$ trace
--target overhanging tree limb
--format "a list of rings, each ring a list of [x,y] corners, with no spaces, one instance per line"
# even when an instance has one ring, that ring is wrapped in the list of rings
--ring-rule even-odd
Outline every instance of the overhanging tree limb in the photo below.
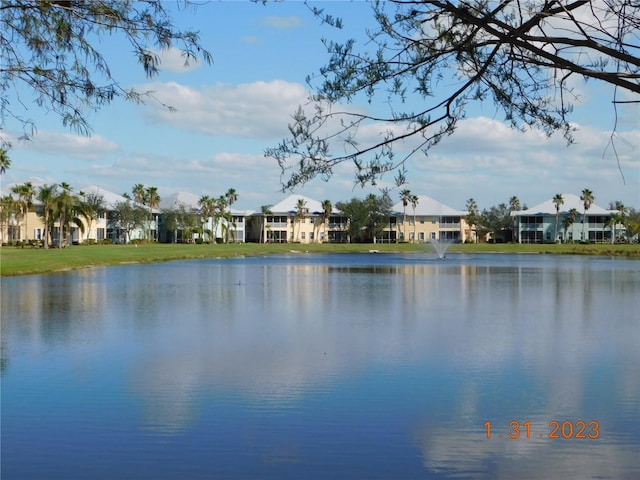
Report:
[[[158,51],[174,47],[181,51],[186,65],[197,61],[212,62],[211,54],[201,46],[198,32],[178,29],[173,24],[172,15],[176,9],[187,8],[193,4],[188,0],[167,3],[162,0],[141,0],[134,2],[115,0],[4,0],[0,6],[0,141],[7,142],[1,134],[8,119],[13,119],[23,126],[24,136],[29,137],[35,128],[34,122],[26,116],[31,99],[20,96],[33,93],[33,100],[37,105],[58,115],[64,125],[82,134],[89,134],[91,128],[86,117],[87,113],[110,104],[116,97],[139,103],[150,96],[150,92],[140,92],[123,86],[112,74],[107,60],[96,44],[106,36],[118,35],[127,41],[147,76],[152,77],[159,73],[160,61]]]
[[[313,92],[309,99],[315,108],[307,113],[301,108],[295,116],[291,131],[296,133],[265,152],[266,156],[276,158],[282,170],[283,189],[291,189],[319,176],[327,181],[336,165],[352,161],[358,183],[374,182],[385,172],[399,170],[402,181],[406,159],[420,149],[427,150],[455,129],[458,120],[464,117],[467,103],[491,100],[504,111],[506,121],[515,129],[526,125],[541,129],[548,135],[560,130],[570,143],[573,129],[568,117],[575,99],[567,80],[575,75],[596,80],[635,94],[640,92],[639,6],[631,1],[547,0],[488,2],[481,0],[454,2],[438,0],[408,1],[398,0],[391,2],[371,2],[378,28],[368,34],[369,42],[358,51],[354,40],[326,43],[330,57],[326,66],[320,69],[319,84],[313,85],[314,78],[309,79]],[[370,101],[386,94],[390,115],[353,111],[337,105],[363,100]],[[359,133],[364,125],[390,126],[379,140],[363,141]],[[394,151],[399,143],[409,141],[416,136],[416,144],[408,145],[409,155],[397,160]],[[421,105],[414,112],[406,105]]]

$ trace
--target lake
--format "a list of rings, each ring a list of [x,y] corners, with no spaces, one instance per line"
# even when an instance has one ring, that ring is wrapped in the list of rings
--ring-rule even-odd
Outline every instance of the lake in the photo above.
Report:
[[[89,269],[49,275],[3,278],[1,285],[2,327],[2,479],[348,479],[640,478],[640,261],[621,258],[537,255],[449,255],[444,260],[427,251],[423,254],[362,254],[298,255],[174,262]]]

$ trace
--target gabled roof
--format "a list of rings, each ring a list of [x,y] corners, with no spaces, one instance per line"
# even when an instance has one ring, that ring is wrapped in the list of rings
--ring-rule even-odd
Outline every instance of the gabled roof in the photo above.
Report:
[[[324,210],[323,210],[321,202],[302,195],[292,194],[280,202],[270,207],[270,211],[276,214],[293,214],[297,213],[297,208],[298,200],[301,199],[305,201],[305,207],[308,211],[309,214],[322,214]],[[332,213],[337,214],[341,212],[334,207],[332,207]]]
[[[161,197],[160,208],[173,208],[180,205],[196,210],[200,210],[199,201],[201,197],[198,196],[189,192],[178,192],[165,196]]]
[[[511,214],[514,216],[542,215],[556,215],[556,207],[551,198],[549,200],[534,206],[526,210],[515,211]],[[565,214],[574,208],[580,213],[584,213],[584,204],[579,195],[571,194],[561,194],[563,198],[564,202],[560,207],[560,214]],[[601,207],[594,203],[593,203],[587,211],[587,215],[610,215],[612,211]]]
[[[432,198],[425,195],[418,195],[418,202],[416,206],[415,213],[416,216],[464,216],[469,212],[462,210],[456,210]],[[403,205],[402,201],[401,201],[393,205],[392,209],[396,214],[404,214],[405,208]],[[407,215],[414,215],[412,204],[410,202],[406,208]]]
[[[175,207],[181,205],[194,210],[200,210],[199,202],[201,197],[191,193],[182,191],[180,192],[174,193],[161,198],[160,207],[162,209]],[[242,216],[248,216],[252,214],[254,210],[240,210],[232,208],[227,210],[233,215]]]
[[[101,187],[95,185],[91,185],[81,189],[76,192],[77,193],[81,191],[87,194],[92,193],[97,194],[102,196],[105,202],[108,209],[112,209],[116,203],[127,201],[129,200],[121,195],[104,189]]]

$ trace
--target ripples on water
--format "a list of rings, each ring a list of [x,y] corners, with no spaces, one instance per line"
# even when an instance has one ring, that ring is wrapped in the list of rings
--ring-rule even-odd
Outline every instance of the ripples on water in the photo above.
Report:
[[[55,275],[2,279],[2,479],[196,478],[639,478],[640,443],[639,321],[640,264],[637,260],[548,256],[452,255],[441,261],[430,255],[388,255],[384,254],[275,257],[200,261],[104,268]],[[549,439],[549,421],[599,421],[599,439]],[[531,438],[508,439],[512,420],[530,423]],[[491,422],[492,438],[486,438],[486,421]]]

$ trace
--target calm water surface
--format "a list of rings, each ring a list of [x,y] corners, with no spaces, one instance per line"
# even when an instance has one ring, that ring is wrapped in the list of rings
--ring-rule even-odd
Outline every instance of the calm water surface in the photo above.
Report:
[[[624,259],[533,255],[452,255],[441,261],[430,255],[361,254],[357,255],[299,255],[229,260],[204,260],[103,268],[51,275],[2,279],[2,444],[2,479],[303,479],[585,478],[640,479],[640,261]],[[558,422],[557,438],[551,438],[552,422]],[[516,433],[511,421],[520,423],[520,437]],[[583,421],[585,438],[576,438]]]

